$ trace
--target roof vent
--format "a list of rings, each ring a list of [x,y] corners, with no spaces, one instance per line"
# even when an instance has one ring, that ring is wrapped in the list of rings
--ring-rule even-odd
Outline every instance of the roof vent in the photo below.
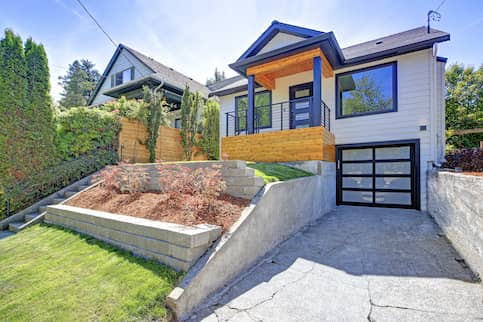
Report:
[[[383,43],[383,41],[381,40],[379,41],[378,41],[374,44],[379,45]]]

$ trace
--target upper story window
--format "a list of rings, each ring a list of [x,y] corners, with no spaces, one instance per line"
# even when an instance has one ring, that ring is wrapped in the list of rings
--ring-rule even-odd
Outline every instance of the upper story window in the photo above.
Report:
[[[134,67],[132,67],[127,69],[120,72],[114,73],[116,74],[111,75],[111,87],[117,86],[132,80],[134,80]]]
[[[180,129],[181,127],[181,118],[176,118],[174,121],[174,126],[176,129]]]
[[[396,62],[392,63],[361,69],[336,75],[336,118],[340,118],[357,116],[397,111],[397,67]]]
[[[255,123],[256,121],[259,128],[271,128],[271,91],[262,91],[255,93]],[[246,129],[246,113],[248,106],[248,96],[246,95],[235,97],[235,106],[236,114],[239,120],[238,129],[242,131]]]

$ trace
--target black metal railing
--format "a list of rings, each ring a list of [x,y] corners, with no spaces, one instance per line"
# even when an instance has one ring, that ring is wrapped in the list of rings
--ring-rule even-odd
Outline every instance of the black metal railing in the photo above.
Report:
[[[313,116],[311,112],[313,103],[312,97],[306,97],[283,102],[275,103],[269,105],[256,107],[254,117],[253,133],[280,131],[298,128],[300,121],[295,114],[298,112],[302,117],[307,117],[307,127],[310,126]],[[225,113],[225,136],[231,136],[246,135],[248,119],[246,110],[239,110]],[[321,125],[330,130],[330,108],[323,102],[321,102]],[[294,107],[297,103],[297,109]]]

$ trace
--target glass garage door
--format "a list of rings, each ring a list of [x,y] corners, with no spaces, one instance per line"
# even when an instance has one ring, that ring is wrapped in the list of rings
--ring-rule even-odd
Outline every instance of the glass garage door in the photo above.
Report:
[[[338,204],[360,205],[386,207],[419,208],[418,166],[417,161],[417,143],[405,144],[381,144],[369,146],[337,147],[337,198]]]

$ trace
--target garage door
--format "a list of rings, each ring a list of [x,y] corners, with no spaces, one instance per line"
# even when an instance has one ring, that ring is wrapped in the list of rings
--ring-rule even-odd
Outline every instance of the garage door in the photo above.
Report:
[[[407,141],[395,143],[389,142],[373,144],[344,145],[337,147],[337,204],[387,207],[412,208],[419,209],[419,146],[418,141]]]

